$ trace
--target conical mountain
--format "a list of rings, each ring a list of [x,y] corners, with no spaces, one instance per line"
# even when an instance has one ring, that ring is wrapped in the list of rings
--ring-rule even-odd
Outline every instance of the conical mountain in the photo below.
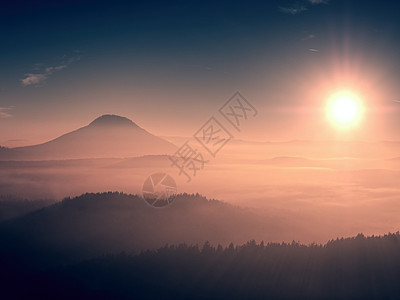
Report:
[[[103,115],[91,122],[89,125],[63,135],[57,138],[42,144],[32,146],[20,147],[8,149],[1,149],[0,154],[0,160],[49,160],[70,159],[93,158],[128,157],[147,155],[168,155],[176,151],[176,146],[169,142],[148,132],[127,118],[115,115]]]

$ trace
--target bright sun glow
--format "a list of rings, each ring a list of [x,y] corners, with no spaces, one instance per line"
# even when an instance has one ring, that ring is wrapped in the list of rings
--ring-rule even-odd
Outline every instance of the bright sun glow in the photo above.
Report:
[[[364,111],[364,107],[362,102],[360,98],[355,94],[351,92],[345,91],[341,91],[332,95],[328,101],[327,110],[328,117],[335,126],[342,127],[348,127],[356,125],[360,122]]]

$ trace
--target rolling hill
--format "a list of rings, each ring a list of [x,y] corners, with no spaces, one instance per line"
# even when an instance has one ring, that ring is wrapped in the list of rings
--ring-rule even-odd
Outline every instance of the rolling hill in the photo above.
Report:
[[[155,209],[147,205],[141,197],[109,192],[100,194],[87,194],[74,198],[67,198],[60,202],[11,220],[0,223],[0,239],[5,243],[2,250],[17,256],[22,260],[27,259],[36,263],[67,262],[73,260],[94,257],[107,253],[134,252],[161,247],[166,244],[175,244],[184,242],[190,244],[202,243],[209,241],[214,244],[242,243],[250,239],[276,240],[278,236],[274,232],[282,232],[279,223],[274,217],[266,218],[249,210],[241,208],[216,200],[209,200],[199,195],[190,195],[184,194],[178,195],[171,205],[162,209]]]

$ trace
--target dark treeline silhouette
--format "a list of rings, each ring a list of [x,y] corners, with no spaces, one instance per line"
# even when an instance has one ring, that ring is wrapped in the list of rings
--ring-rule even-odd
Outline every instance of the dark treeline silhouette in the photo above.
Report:
[[[287,243],[259,243],[254,240],[271,240],[265,233],[274,223],[246,210],[215,200],[209,200],[199,194],[189,195],[178,195],[173,204],[165,209],[152,209],[139,196],[111,193],[86,194],[49,205],[30,212],[24,208],[19,216],[0,222],[0,253],[1,299],[40,298],[69,299],[73,298],[98,299],[400,299],[400,233],[368,237],[361,234],[353,238],[331,240],[325,245],[314,244],[304,245],[295,242]],[[19,200],[21,205],[31,206],[31,201]]]
[[[213,247],[208,241],[202,247],[183,244],[166,246],[156,250],[143,252],[137,255],[122,253],[118,255],[107,255],[96,259],[36,272],[13,266],[2,264],[3,281],[5,289],[3,294],[8,293],[16,297],[53,297],[65,299],[78,295],[84,297],[100,299],[266,299],[400,299],[400,233],[377,237],[366,237],[361,234],[353,238],[332,240],[325,245],[314,244],[306,246],[295,242],[289,243],[257,243],[252,241],[240,246]],[[21,288],[13,289],[14,285]]]

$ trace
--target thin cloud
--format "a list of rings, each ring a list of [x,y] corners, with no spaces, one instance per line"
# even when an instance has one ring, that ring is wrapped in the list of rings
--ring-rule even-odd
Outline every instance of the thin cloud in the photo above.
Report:
[[[21,79],[22,85],[25,87],[31,85],[39,86],[37,85],[39,85],[47,79],[47,74],[39,74],[27,73],[26,75],[25,73],[25,78]]]
[[[309,35],[301,39],[304,41],[310,40],[315,38],[316,36],[313,34],[309,34]]]
[[[46,73],[51,74],[56,71],[59,71],[64,69],[68,66],[66,65],[61,65],[54,67],[49,67],[45,69]]]
[[[32,85],[36,87],[39,87],[43,85],[50,76],[56,72],[58,72],[65,69],[71,64],[74,62],[79,61],[81,57],[79,56],[78,56],[67,58],[67,56],[62,57],[63,61],[58,65],[49,67],[46,67],[43,71],[35,73],[26,73],[24,77],[24,78],[21,79],[21,83],[23,87],[26,87]],[[42,67],[42,64],[35,64],[35,70],[38,70],[41,65]]]
[[[308,2],[314,5],[317,4],[326,4],[330,1],[326,0],[308,0]]]
[[[295,15],[307,10],[307,8],[305,6],[301,5],[295,5],[297,6],[287,7],[280,7],[280,9],[283,13]]]
[[[67,60],[67,63],[70,64],[74,62],[76,62],[80,60],[81,58],[81,56],[74,56],[76,57],[72,57]]]
[[[0,118],[4,119],[5,118],[11,118],[13,115],[8,112],[14,107],[0,107]]]
[[[320,50],[312,48],[307,49],[311,52],[315,53],[319,53],[320,51]]]
[[[279,7],[280,10],[284,13],[294,15],[298,14],[307,10],[308,10],[308,6],[312,6],[322,4],[328,4],[329,0],[307,0],[304,2],[303,0],[303,4],[300,4],[298,3],[291,6]]]
[[[29,73],[25,74],[25,78],[21,79],[21,82],[24,87],[31,85],[37,86],[41,86],[48,78],[48,77],[54,73],[62,70],[68,67],[65,64],[63,65],[56,66],[52,67],[49,67],[45,68],[44,72],[40,73]]]

